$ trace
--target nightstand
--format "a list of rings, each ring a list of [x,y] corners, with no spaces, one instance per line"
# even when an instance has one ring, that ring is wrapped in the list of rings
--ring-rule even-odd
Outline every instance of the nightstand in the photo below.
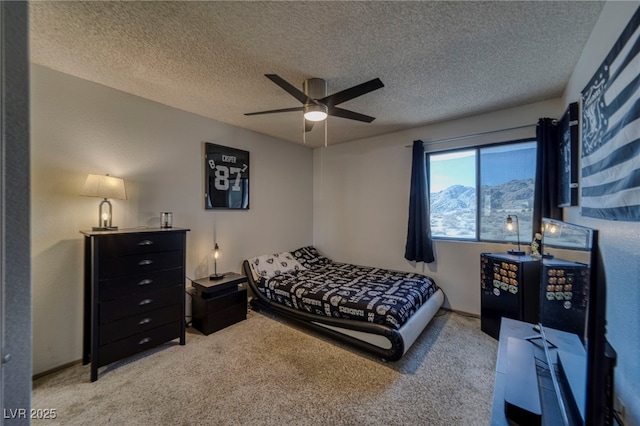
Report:
[[[196,291],[192,299],[192,305],[193,327],[207,335],[231,325],[246,319],[247,311],[247,298],[246,277],[236,273],[227,273],[221,280],[211,280],[207,277],[196,280],[192,280],[192,284]]]

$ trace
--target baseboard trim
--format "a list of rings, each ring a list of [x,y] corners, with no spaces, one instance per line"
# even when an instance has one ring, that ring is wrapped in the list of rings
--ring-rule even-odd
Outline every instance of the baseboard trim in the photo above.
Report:
[[[442,307],[439,309],[446,311],[458,314],[458,315],[475,318],[480,319],[481,319],[481,316],[478,314],[469,313],[464,311],[456,310],[449,308]]]
[[[80,358],[79,360],[73,361],[53,368],[40,373],[36,374],[32,376],[32,381],[34,381],[41,378],[57,372],[67,368],[81,363],[82,361]]]

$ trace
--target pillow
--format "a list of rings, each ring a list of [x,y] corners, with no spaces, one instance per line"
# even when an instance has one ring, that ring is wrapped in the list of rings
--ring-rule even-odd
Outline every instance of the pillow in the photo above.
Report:
[[[263,278],[267,279],[277,275],[302,270],[307,268],[302,265],[294,258],[290,252],[283,252],[281,253],[264,255],[248,259],[248,261],[255,278]]]
[[[315,247],[311,246],[307,246],[298,249],[292,252],[293,257],[299,261],[301,265],[307,269],[314,269],[326,266],[332,262],[332,260],[320,254]]]

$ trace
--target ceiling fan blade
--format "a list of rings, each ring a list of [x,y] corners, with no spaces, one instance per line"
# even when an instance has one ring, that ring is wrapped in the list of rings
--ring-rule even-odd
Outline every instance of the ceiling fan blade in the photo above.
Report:
[[[290,94],[304,104],[311,102],[311,99],[302,91],[298,89],[277,75],[275,74],[265,74],[265,76]]]
[[[307,132],[311,131],[313,127],[315,122],[309,120],[305,120],[305,132]]]
[[[328,96],[317,101],[330,107],[347,101],[383,87],[384,85],[379,78],[377,78],[372,80]]]
[[[281,109],[273,110],[263,111],[248,113],[243,114],[246,116],[258,115],[276,113],[288,112],[301,111],[305,108],[303,107],[294,107],[290,108]]]
[[[355,120],[369,123],[376,119],[373,117],[358,113],[348,110],[333,106],[328,108],[328,115],[335,116],[343,118]]]

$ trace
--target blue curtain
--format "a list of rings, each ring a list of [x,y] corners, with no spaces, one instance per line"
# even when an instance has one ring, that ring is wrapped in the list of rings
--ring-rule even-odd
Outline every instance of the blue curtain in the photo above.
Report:
[[[407,238],[405,253],[405,259],[412,261],[429,263],[434,261],[434,255],[432,245],[430,225],[430,218],[429,195],[427,179],[428,173],[428,164],[426,161],[422,140],[413,141],[412,166],[410,196],[409,214]]]
[[[534,197],[533,233],[540,232],[543,217],[562,220],[562,209],[558,207],[558,178],[560,130],[555,120],[548,118],[540,118],[536,128],[536,135],[538,145],[536,167],[536,181]]]

